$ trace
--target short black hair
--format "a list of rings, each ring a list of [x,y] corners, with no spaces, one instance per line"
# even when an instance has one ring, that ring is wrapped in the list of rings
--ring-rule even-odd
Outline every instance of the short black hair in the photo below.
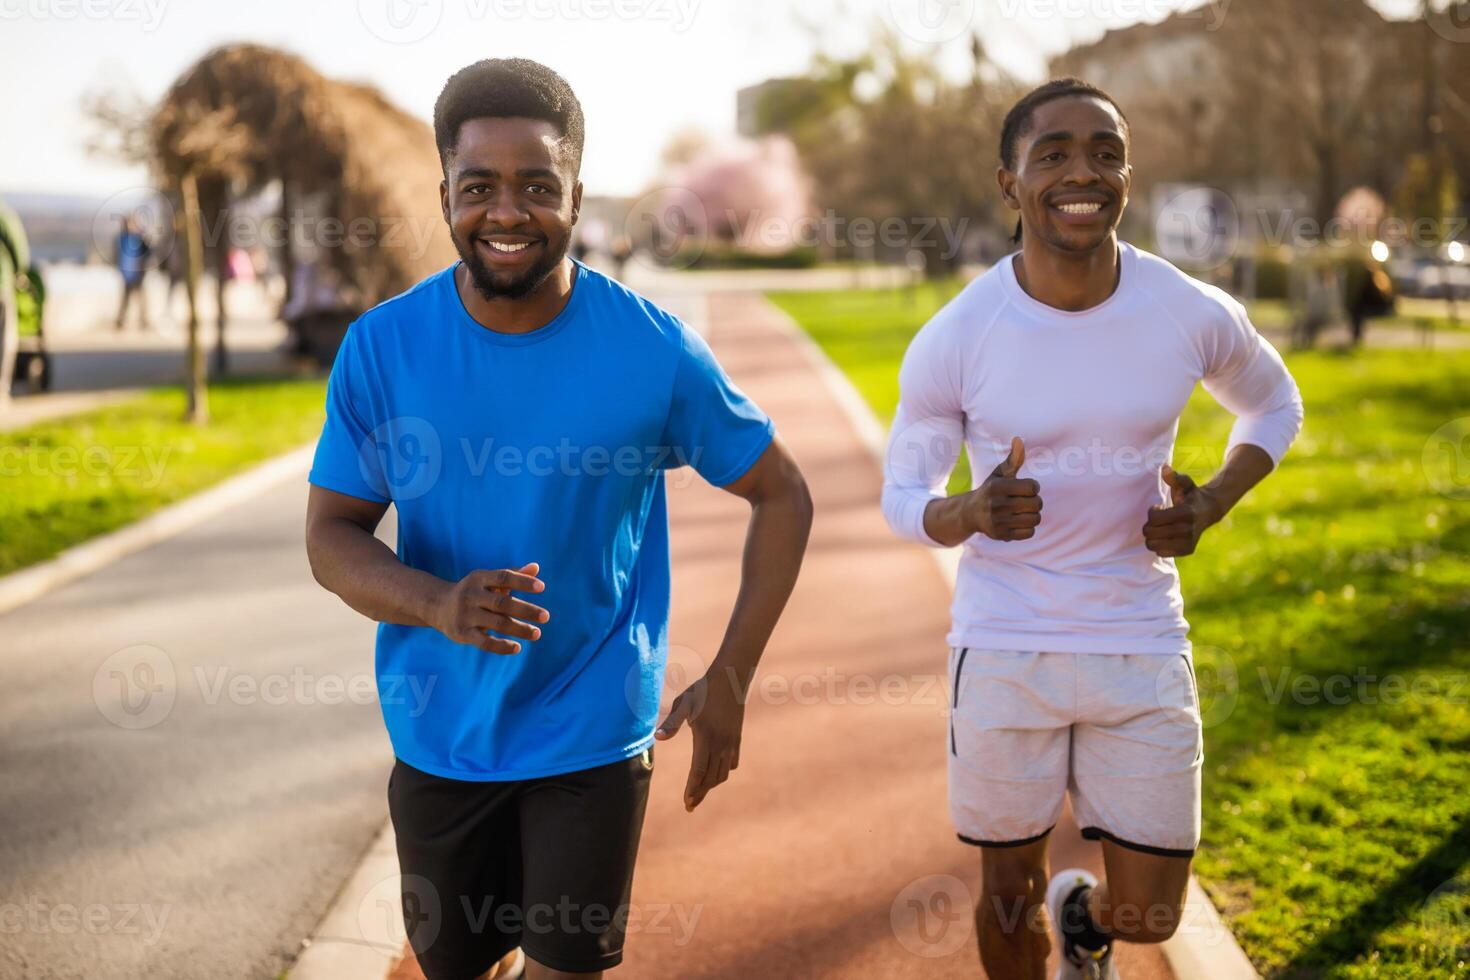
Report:
[[[1096,98],[1112,106],[1123,122],[1125,139],[1129,134],[1131,127],[1125,114],[1115,99],[1099,88],[1073,76],[1050,81],[1034,89],[1021,98],[1007,113],[1002,128],[1000,144],[1000,163],[1006,170],[1015,170],[1016,156],[1020,139],[1028,130],[1036,110],[1043,105],[1064,97],[1079,96]]]
[[[461,125],[469,119],[521,117],[547,121],[555,126],[570,155],[573,173],[579,173],[585,137],[585,122],[580,102],[565,79],[545,65],[525,58],[483,59],[458,71],[448,79],[436,102],[434,112],[434,132],[442,167],[446,170],[455,150]]]

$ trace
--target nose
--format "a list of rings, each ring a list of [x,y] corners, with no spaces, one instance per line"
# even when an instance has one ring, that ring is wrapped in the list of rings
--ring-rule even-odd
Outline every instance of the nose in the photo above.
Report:
[[[519,200],[514,189],[503,185],[498,191],[493,200],[488,203],[485,213],[485,220],[506,228],[512,228],[529,221],[529,214]]]
[[[1086,154],[1078,154],[1074,158],[1063,178],[1063,183],[1074,186],[1089,186],[1100,182],[1101,178],[1093,167],[1090,156]]]

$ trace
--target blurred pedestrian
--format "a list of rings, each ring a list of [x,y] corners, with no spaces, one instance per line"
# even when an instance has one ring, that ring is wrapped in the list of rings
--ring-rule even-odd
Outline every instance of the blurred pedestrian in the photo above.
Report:
[[[1352,344],[1355,348],[1362,344],[1366,319],[1388,316],[1394,312],[1395,302],[1392,280],[1378,262],[1369,256],[1355,260],[1348,268],[1345,285],[1345,306],[1351,330]]]
[[[152,330],[147,311],[146,296],[143,287],[152,248],[142,230],[142,225],[137,213],[125,215],[115,246],[114,260],[123,281],[123,292],[116,320],[116,329],[120,331],[124,329],[126,315],[131,302],[136,299],[139,311],[140,324],[144,330]]]

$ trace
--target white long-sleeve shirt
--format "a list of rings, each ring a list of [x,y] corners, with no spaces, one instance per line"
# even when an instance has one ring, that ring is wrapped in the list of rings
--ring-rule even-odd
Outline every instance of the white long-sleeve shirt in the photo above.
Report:
[[[1185,275],[1164,260],[1120,242],[1121,280],[1113,295],[1096,307],[1076,313],[1054,309],[1035,300],[1019,286],[1010,256],[971,283],[918,332],[906,353],[900,375],[901,399],[889,441],[882,504],[888,523],[903,537],[939,548],[923,529],[927,503],[940,498],[962,445],[968,448],[974,486],[981,483],[1009,453],[1012,436],[1022,437],[1027,455],[1018,476],[1037,479],[1044,507],[1033,539],[1001,542],[977,533],[964,542],[952,608],[951,646],[997,650],[1176,654],[1190,651],[1176,564],[1147,550],[1142,531],[1151,505],[1169,503],[1160,470],[1166,461],[1204,481],[1238,443],[1257,445],[1278,464],[1301,428],[1303,410],[1299,391],[1278,353],[1252,326],[1243,307],[1227,293]],[[1196,383],[1200,382],[1236,418],[1224,455],[1192,446],[1173,463],[1179,417]]]

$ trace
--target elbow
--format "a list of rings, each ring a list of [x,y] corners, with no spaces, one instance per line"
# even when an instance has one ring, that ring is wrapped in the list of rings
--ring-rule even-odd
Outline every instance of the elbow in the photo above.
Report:
[[[780,495],[783,505],[791,514],[796,528],[804,541],[814,520],[815,508],[808,484],[800,470],[793,464],[785,475]]]
[[[797,515],[804,539],[809,532],[814,520],[815,508],[808,484],[798,469],[794,475],[793,485],[790,491],[792,498],[792,505]]]
[[[766,481],[765,485],[747,498],[752,508],[781,514],[796,538],[804,543],[807,539],[814,519],[815,507],[807,482],[794,461],[788,460],[777,472],[776,478]]]
[[[304,544],[309,567],[316,582],[324,588],[331,590],[325,576],[324,548],[321,539],[322,532],[320,522],[308,519],[305,526],[304,535]]]

